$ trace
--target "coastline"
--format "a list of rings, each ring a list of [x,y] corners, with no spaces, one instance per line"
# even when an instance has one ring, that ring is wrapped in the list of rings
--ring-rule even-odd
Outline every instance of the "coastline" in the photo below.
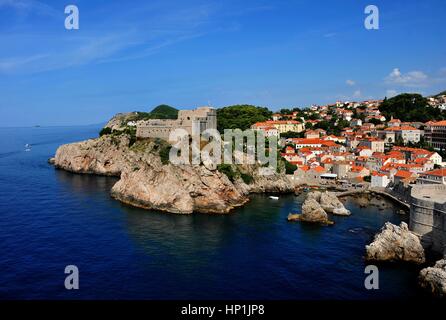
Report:
[[[120,178],[111,190],[111,196],[115,199],[127,204],[146,209],[151,209],[178,214],[191,214],[195,212],[214,214],[226,214],[238,207],[242,206],[249,201],[249,194],[256,193],[274,193],[279,194],[292,193],[294,189],[286,175],[277,173],[264,177],[257,166],[237,166],[236,171],[251,177],[251,181],[246,182],[239,176],[232,180],[223,173],[215,169],[209,169],[202,165],[174,165],[170,163],[164,163],[159,153],[164,144],[152,139],[138,140],[132,144],[129,136],[123,134],[118,136],[103,136],[98,138],[60,146],[56,152],[55,157],[49,161],[55,168],[74,173],[113,176]]]

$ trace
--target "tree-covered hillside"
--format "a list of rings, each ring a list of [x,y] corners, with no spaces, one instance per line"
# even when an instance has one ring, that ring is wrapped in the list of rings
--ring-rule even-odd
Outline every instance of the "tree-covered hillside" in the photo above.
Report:
[[[252,124],[268,120],[271,117],[272,113],[268,108],[262,107],[258,107],[251,105],[236,105],[217,109],[217,122],[218,130],[222,132],[226,129],[238,129],[245,130],[250,128]]]
[[[177,119],[178,113],[178,109],[175,108],[168,105],[163,104],[156,107],[150,112],[151,117],[157,119]]]
[[[156,107],[150,112],[142,112],[140,111],[131,113],[130,116],[126,116],[125,122],[131,121],[135,121],[153,119],[177,119],[178,111],[179,110],[175,108],[168,105],[163,104]]]
[[[389,120],[392,116],[403,121],[426,122],[432,120],[439,120],[446,119],[446,112],[441,112],[439,109],[428,106],[427,99],[419,94],[411,94],[405,93],[383,101],[379,108],[382,114]]]

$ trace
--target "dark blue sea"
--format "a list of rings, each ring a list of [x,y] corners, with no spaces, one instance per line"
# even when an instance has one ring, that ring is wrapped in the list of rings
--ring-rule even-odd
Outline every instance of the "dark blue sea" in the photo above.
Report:
[[[250,203],[228,215],[221,216],[198,214],[183,216],[149,211],[128,207],[112,199],[108,192],[117,179],[112,178],[73,174],[55,169],[46,162],[55,152],[59,145],[96,137],[99,130],[98,126],[75,127],[0,128],[0,298],[5,299],[392,299],[408,299],[420,295],[416,286],[417,269],[400,265],[380,266],[380,290],[369,291],[364,288],[364,247],[387,220],[398,224],[402,218],[391,209],[380,211],[376,207],[361,208],[350,199],[345,205],[354,213],[349,217],[335,217],[335,226],[325,227],[286,222],[287,213],[300,210],[302,198],[289,195],[274,201],[263,195],[253,196]],[[77,265],[80,274],[79,290],[66,290],[64,286],[65,275],[64,270],[66,265]],[[25,144],[32,144],[31,151],[25,151]]]

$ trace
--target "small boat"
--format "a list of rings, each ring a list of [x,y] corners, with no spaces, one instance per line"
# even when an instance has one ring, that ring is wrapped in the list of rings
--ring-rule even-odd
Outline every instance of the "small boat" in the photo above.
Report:
[[[31,145],[29,144],[25,144],[25,151],[27,152],[31,151]]]
[[[275,200],[279,200],[279,197],[275,196],[269,196],[270,199]]]

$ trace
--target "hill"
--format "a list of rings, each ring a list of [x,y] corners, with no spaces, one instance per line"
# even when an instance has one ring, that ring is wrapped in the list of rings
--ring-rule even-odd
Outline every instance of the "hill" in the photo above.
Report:
[[[163,104],[156,107],[149,113],[152,119],[177,119],[178,113],[178,109],[175,108],[168,105]]]
[[[104,134],[109,132],[118,131],[124,131],[129,128],[127,123],[131,121],[135,121],[153,119],[177,119],[178,109],[167,105],[159,105],[150,112],[139,112],[120,113],[116,114],[113,118],[108,121],[104,128],[110,128],[105,131],[100,131]]]
[[[432,120],[441,120],[446,119],[446,112],[429,106],[426,98],[419,94],[414,94],[404,93],[389,99],[385,99],[379,107],[379,109],[384,116],[388,119],[392,117],[399,119],[402,121],[425,122]]]
[[[150,112],[134,112],[131,114],[135,115],[130,119],[133,121],[143,120],[154,119],[177,119],[178,111],[179,110],[175,108],[168,105],[163,104],[156,107]]]

